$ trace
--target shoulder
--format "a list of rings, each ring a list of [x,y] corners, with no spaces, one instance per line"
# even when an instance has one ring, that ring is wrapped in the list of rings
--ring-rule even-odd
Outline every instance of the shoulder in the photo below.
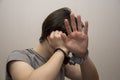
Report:
[[[12,70],[13,73],[14,69],[15,71],[18,70],[22,69],[22,66],[25,66],[23,67],[24,69],[26,65],[26,67],[31,67],[27,69],[33,68],[31,66],[30,53],[25,50],[15,50],[11,52],[8,56],[6,64],[6,75],[7,77],[5,78],[10,78],[10,73],[11,71],[8,70]]]
[[[29,54],[26,50],[15,50],[13,51],[8,55],[7,62],[14,61],[14,60],[17,61],[18,60],[19,61],[23,61],[29,63],[30,63],[30,61],[29,57],[30,59]]]

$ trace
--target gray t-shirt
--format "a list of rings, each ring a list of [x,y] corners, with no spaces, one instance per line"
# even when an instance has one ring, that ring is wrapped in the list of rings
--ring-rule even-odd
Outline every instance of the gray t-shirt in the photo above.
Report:
[[[32,49],[28,49],[24,50],[16,50],[11,53],[8,57],[6,65],[6,80],[12,80],[11,76],[8,69],[9,65],[10,62],[13,61],[22,61],[27,63],[33,67],[35,69],[41,66],[47,62],[47,60],[45,59],[37,53]],[[62,67],[58,75],[56,80],[64,80],[64,70]]]

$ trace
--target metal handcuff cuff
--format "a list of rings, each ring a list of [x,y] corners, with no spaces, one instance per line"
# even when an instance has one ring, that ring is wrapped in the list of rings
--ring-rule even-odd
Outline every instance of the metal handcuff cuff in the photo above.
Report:
[[[65,50],[60,49],[62,48],[57,48],[57,50],[56,48],[54,52],[56,52],[58,50],[62,51],[64,55],[64,59],[63,64],[65,64],[65,65],[69,63],[70,65],[81,64],[83,63],[88,56],[89,53],[87,49],[87,52],[86,52],[84,57],[80,57],[76,56],[73,52],[71,57],[67,55],[64,51]]]
[[[76,56],[73,52],[72,55],[72,57],[70,57],[69,64],[74,65],[77,63],[78,64],[82,64],[86,59],[88,57],[89,51],[87,50],[84,56],[85,57],[80,57]]]

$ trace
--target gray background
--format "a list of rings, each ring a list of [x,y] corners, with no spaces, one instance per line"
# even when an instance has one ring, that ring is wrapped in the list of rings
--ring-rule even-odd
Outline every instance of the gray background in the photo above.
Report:
[[[119,80],[120,78],[120,64],[119,60],[120,56],[120,9],[120,0],[0,0],[0,80],[4,80],[5,72],[5,65],[6,59],[8,55],[12,50],[19,49],[23,49],[35,47],[39,42],[38,41],[39,38],[41,33],[41,26],[43,21],[48,14],[57,9],[63,7],[68,7],[72,9],[72,10],[76,15],[79,14],[82,16],[82,21],[88,20],[89,22],[89,48],[90,56],[95,64],[99,74],[100,78],[100,80]]]

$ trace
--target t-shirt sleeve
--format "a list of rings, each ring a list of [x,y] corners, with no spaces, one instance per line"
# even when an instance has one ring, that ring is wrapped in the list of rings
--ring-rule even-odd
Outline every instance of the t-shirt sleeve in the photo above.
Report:
[[[14,51],[9,55],[7,60],[7,64],[12,61],[22,61],[27,63],[30,64],[30,60],[29,56],[25,53],[25,51],[16,50]]]
[[[16,50],[11,53],[9,55],[7,59],[6,66],[6,80],[11,80],[9,78],[11,77],[8,69],[9,69],[9,63],[13,61],[22,61],[27,63],[31,65],[31,61],[29,55],[25,53],[24,49],[23,51],[21,50]]]

